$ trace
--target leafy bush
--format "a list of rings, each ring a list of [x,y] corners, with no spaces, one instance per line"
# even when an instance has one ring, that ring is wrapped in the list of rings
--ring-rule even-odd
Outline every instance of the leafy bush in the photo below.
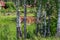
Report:
[[[5,13],[6,11],[3,7],[1,11],[0,9],[0,12]]]
[[[15,7],[13,2],[6,2],[6,7],[9,11],[12,10],[16,10],[16,7]]]
[[[1,13],[12,12],[14,12],[16,9],[16,7],[15,7],[13,2],[6,2],[5,7],[0,9],[3,9],[1,10],[0,11]]]

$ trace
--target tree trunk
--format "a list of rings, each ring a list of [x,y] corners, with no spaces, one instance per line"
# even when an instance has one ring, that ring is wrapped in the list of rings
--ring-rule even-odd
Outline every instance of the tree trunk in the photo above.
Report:
[[[27,36],[26,29],[26,12],[27,14],[26,10],[27,12],[26,7],[26,0],[24,0],[24,36],[25,40]]]
[[[47,36],[46,33],[47,35],[47,31],[46,28],[47,30],[46,24],[47,26],[46,21],[46,12],[44,8],[43,12],[44,16],[44,28],[43,26],[44,34],[43,32],[45,38]]]
[[[34,0],[34,6],[36,6],[36,4],[37,0]]]
[[[39,4],[37,15],[37,19],[36,23],[37,25],[36,32],[37,36],[40,28],[40,23],[41,15],[42,7],[41,3],[42,4],[42,0],[41,1],[41,2],[39,1],[40,4]]]
[[[57,30],[57,36],[59,36],[60,38],[60,0],[58,0],[58,8],[59,6],[58,11],[58,19]]]
[[[21,36],[22,38],[22,33],[20,28],[21,28],[20,18],[20,14],[19,5],[19,0],[17,0],[16,6],[17,8],[17,38],[18,40]]]
[[[51,17],[50,19],[51,13],[51,11],[50,11],[52,8],[50,3],[49,0],[48,0],[46,5],[47,7],[47,14],[48,18],[47,29],[47,36],[50,36],[50,21]]]

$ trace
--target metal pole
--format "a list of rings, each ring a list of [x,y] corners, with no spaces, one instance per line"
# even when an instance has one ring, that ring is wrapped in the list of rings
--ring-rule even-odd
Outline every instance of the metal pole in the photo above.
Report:
[[[19,0],[16,1],[17,13],[17,38],[18,40],[21,36],[22,38],[22,33],[20,27],[21,27],[20,23],[21,25],[20,20],[20,15],[19,4]]]
[[[25,40],[27,36],[26,29],[26,12],[27,14],[26,5],[26,0],[24,0],[24,36]]]

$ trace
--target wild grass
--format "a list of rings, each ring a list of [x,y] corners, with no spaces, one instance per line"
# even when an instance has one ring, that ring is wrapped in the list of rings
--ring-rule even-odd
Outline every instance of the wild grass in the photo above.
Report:
[[[0,40],[17,40],[16,35],[16,16],[0,16]],[[53,36],[54,37],[50,36],[52,37],[45,37],[47,38],[43,37],[39,36],[41,35],[36,36],[34,32],[36,28],[36,24],[29,24],[31,25],[27,25],[27,39],[25,40],[60,40],[60,38]],[[24,26],[22,22],[21,29],[22,29],[22,33],[24,36]],[[22,38],[19,40],[24,40],[24,38]]]

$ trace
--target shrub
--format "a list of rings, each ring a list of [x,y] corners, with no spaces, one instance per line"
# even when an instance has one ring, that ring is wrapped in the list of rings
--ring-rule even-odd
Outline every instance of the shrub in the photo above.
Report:
[[[1,11],[0,9],[0,12],[5,13],[6,12],[4,8],[3,7]]]
[[[16,10],[16,7],[15,7],[13,2],[6,2],[6,7],[4,8],[11,10]]]

